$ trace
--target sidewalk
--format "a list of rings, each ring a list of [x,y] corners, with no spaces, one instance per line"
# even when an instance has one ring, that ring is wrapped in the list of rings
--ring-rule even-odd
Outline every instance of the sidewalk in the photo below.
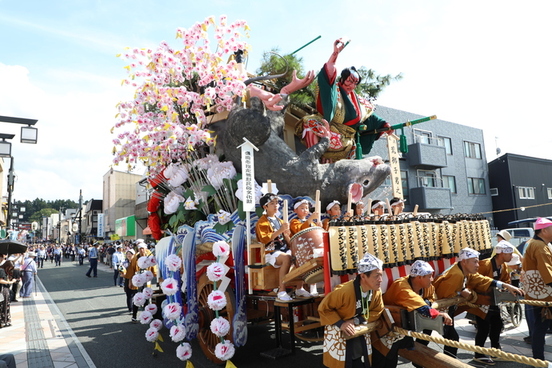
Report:
[[[39,269],[35,290],[30,298],[18,298],[18,302],[11,303],[11,314],[12,326],[0,329],[0,335],[2,339],[0,346],[0,354],[10,353],[15,355],[17,368],[92,368],[96,367],[84,349],[59,310],[44,287],[39,277]],[[98,263],[98,272],[112,272],[107,265]]]

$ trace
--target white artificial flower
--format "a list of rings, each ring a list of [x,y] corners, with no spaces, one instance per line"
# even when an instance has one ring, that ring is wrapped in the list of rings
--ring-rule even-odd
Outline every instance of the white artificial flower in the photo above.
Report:
[[[217,358],[224,361],[228,360],[232,358],[235,352],[235,350],[234,345],[228,340],[226,340],[222,343],[218,343],[215,348],[215,354]]]
[[[157,340],[159,335],[159,333],[157,329],[153,328],[150,327],[145,333],[146,339],[149,342],[153,342]]]
[[[224,265],[218,262],[214,262],[207,267],[206,273],[209,280],[215,282],[215,281],[219,281],[223,278],[226,273],[226,269],[225,269]]]
[[[184,325],[180,324],[175,324],[170,328],[170,332],[169,334],[173,342],[179,342],[183,340],[185,338],[186,334],[186,330]]]
[[[148,282],[152,281],[153,277],[154,277],[152,272],[148,270],[147,270],[143,272],[144,277],[145,275],[146,281],[147,282]]]
[[[150,328],[154,328],[159,331],[163,326],[163,322],[159,319],[153,319],[150,323]]]
[[[174,191],[171,191],[164,199],[164,210],[165,214],[169,215],[175,213],[178,209],[181,203],[185,201],[184,197]]]
[[[178,281],[173,278],[168,278],[164,280],[163,281],[160,286],[164,294],[169,296],[177,293],[179,289],[178,285]]]
[[[195,200],[194,200],[190,197],[188,197],[185,201],[184,206],[186,210],[195,210],[197,209],[196,204],[197,204]]]
[[[182,260],[178,255],[174,254],[171,254],[165,258],[165,264],[169,271],[179,271],[182,265]]]
[[[219,162],[218,156],[217,156],[213,154],[210,154],[205,157],[201,159],[197,160],[196,159],[193,163],[194,165],[202,170],[207,170],[214,164],[215,164]]]
[[[221,209],[217,215],[218,219],[218,222],[222,225],[224,225],[230,221],[231,221],[231,214]]]
[[[179,163],[175,164],[173,163],[168,166],[163,172],[164,176],[168,179],[168,181],[173,187],[177,187],[187,181],[189,177],[188,171],[185,165]]]
[[[153,315],[155,315],[157,313],[158,309],[157,305],[152,303],[150,303],[144,307],[144,310],[149,312]]]
[[[138,273],[140,274],[135,274],[132,278],[132,284],[137,287],[141,287],[147,282],[146,277],[143,273]]]
[[[243,202],[244,201],[243,196],[243,183],[244,183],[243,179],[240,179],[237,183],[237,189],[235,193],[235,195],[239,200]],[[260,199],[263,195],[262,187],[256,182],[255,183],[254,193],[255,197],[255,203],[258,204]]]
[[[145,303],[146,299],[143,293],[139,292],[135,294],[133,298],[133,304],[139,307],[143,306]]]
[[[147,311],[144,311],[140,313],[139,319],[141,324],[148,324],[152,321],[153,317],[151,313]]]
[[[188,343],[181,343],[176,349],[176,354],[178,358],[182,361],[187,361],[185,360],[191,359],[190,358],[192,354],[192,349],[190,344]]]
[[[154,293],[153,289],[152,289],[149,287],[145,287],[142,291],[143,294],[146,299],[151,299]]]
[[[208,295],[208,299],[207,301],[208,305],[211,309],[215,311],[219,311],[221,310],[226,306],[227,302],[226,298],[223,292],[222,292],[218,290],[214,290]]]
[[[237,174],[232,162],[227,161],[225,162],[221,162],[213,164],[207,171],[207,176],[215,189],[220,189],[224,184],[223,179],[230,179],[234,178]]]
[[[212,250],[214,256],[219,257],[225,257],[229,255],[230,251],[230,246],[227,242],[223,241],[218,241],[213,243]]]
[[[213,334],[214,334],[219,337],[223,337],[227,335],[229,332],[230,328],[230,324],[228,320],[222,317],[218,317],[218,318],[213,319],[210,324],[210,328]]]
[[[177,303],[168,303],[163,309],[163,313],[164,317],[171,320],[175,320],[179,318],[181,314],[182,310],[182,307]]]

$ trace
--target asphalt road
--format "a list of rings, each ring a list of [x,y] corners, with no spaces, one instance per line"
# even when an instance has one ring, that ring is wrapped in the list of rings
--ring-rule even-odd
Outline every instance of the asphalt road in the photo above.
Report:
[[[161,346],[164,352],[153,356],[153,344],[146,341],[144,335],[147,328],[140,324],[132,324],[125,303],[125,295],[122,288],[113,285],[112,271],[106,265],[100,265],[97,279],[84,276],[89,267],[87,262],[83,265],[63,259],[61,267],[56,267],[48,261],[40,272],[40,279],[75,334],[97,367],[128,367],[185,366],[175,355],[176,344],[169,339],[167,328],[161,331],[163,339]],[[298,341],[295,355],[272,359],[261,356],[261,352],[265,352],[276,347],[274,328],[274,323],[259,325],[251,325],[248,329],[248,340],[246,346],[237,349],[235,355],[231,360],[238,368],[259,367],[267,368],[298,367],[322,367],[322,343]],[[195,368],[221,367],[206,359],[197,343],[192,341],[193,352],[191,360]],[[482,364],[477,365],[471,360],[474,354],[461,350],[458,355],[458,360],[476,367],[482,367]],[[528,367],[522,364],[511,362],[497,362],[496,366],[501,368]],[[412,364],[401,359],[399,363],[399,368],[411,368]],[[285,333],[283,339],[283,347],[289,347],[289,335]],[[431,342],[430,346],[441,352],[443,350]],[[512,343],[519,343],[516,338]],[[461,337],[464,332],[460,331]]]

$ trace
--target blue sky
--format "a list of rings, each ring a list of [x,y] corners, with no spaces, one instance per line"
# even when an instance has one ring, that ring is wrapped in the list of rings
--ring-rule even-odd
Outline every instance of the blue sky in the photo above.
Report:
[[[249,43],[253,46],[247,70],[254,71],[264,51],[278,46],[283,53],[291,52],[318,36],[323,37],[299,53],[307,69],[318,69],[329,57],[334,39],[344,36],[352,40],[338,60],[338,68],[352,65],[372,68],[382,75],[403,73],[404,79],[391,85],[378,100],[379,104],[423,115],[435,114],[442,119],[484,129],[488,161],[495,158],[496,141],[501,151],[552,159],[548,108],[552,78],[549,44],[552,31],[548,1],[423,1],[351,1],[298,1],[282,0],[270,3],[262,1],[216,1],[76,0],[26,1],[0,0],[0,115],[38,119],[39,143],[35,146],[18,143],[19,131],[15,125],[0,123],[0,133],[16,133],[12,149],[17,177],[14,196],[18,200],[41,198],[49,200],[61,198],[77,200],[81,188],[85,199],[102,198],[102,176],[110,169],[112,143],[109,131],[115,120],[115,105],[120,101],[132,98],[132,92],[121,87],[121,80],[125,78],[124,61],[115,57],[126,47],[156,47],[163,39],[177,47],[176,28],[187,28],[211,15],[227,15],[230,21],[245,19],[251,28]]]

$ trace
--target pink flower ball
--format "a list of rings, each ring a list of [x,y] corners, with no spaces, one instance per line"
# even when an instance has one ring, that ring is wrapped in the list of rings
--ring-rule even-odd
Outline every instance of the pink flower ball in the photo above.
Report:
[[[146,299],[143,293],[138,292],[138,293],[135,294],[133,298],[133,304],[140,307],[141,305],[142,307],[145,303]]]
[[[148,304],[148,305],[144,307],[144,310],[149,312],[153,315],[155,315],[157,313],[158,309],[157,305],[153,304]]]
[[[179,288],[178,281],[172,278],[167,278],[162,282],[160,286],[164,294],[169,296],[172,295],[176,294],[179,290]]]
[[[176,349],[176,354],[178,358],[182,361],[187,361],[185,360],[191,359],[190,358],[192,354],[192,349],[189,343],[181,343]]]
[[[148,299],[152,298],[154,291],[149,287],[145,287],[142,292],[143,293],[145,298]]]
[[[213,244],[212,251],[215,256],[218,257],[224,257],[229,255],[230,251],[230,247],[228,243],[224,241],[218,241],[214,243]]]
[[[182,310],[181,306],[177,303],[168,303],[163,309],[163,313],[164,317],[171,320],[175,320],[179,318],[181,314]]]
[[[223,292],[217,290],[213,290],[208,296],[208,300],[207,302],[209,306],[212,310],[218,311],[223,309],[226,305],[227,301],[225,296]]]
[[[219,337],[223,337],[227,335],[229,332],[230,328],[230,324],[228,320],[222,317],[219,317],[212,320],[210,326],[212,333]]]
[[[153,319],[150,323],[150,328],[154,328],[158,330],[159,331],[163,326],[163,322],[159,319]]]
[[[157,340],[159,335],[159,333],[157,329],[153,328],[150,328],[146,331],[145,336],[147,341],[149,342],[153,342]]]
[[[151,313],[146,311],[143,311],[140,315],[139,319],[141,324],[148,324],[152,321],[153,317]]]
[[[224,361],[228,360],[232,358],[235,352],[235,350],[234,346],[229,340],[225,340],[224,343],[218,343],[215,348],[215,354],[217,358]]]
[[[208,279],[214,282],[214,281],[218,281],[222,279],[222,278],[226,273],[225,267],[220,263],[219,262],[215,262],[208,266],[206,271]]]
[[[180,270],[182,263],[182,261],[180,257],[179,258],[176,254],[172,254],[168,256],[167,256],[165,260],[165,264],[167,267],[169,271],[176,271]]]
[[[136,286],[137,287],[142,287],[146,282],[146,276],[142,273],[140,274],[135,274],[132,278],[132,284]]]
[[[145,275],[146,282],[148,282],[152,281],[153,277],[154,277],[152,272],[148,270],[147,270],[142,274]]]
[[[176,324],[171,327],[170,332],[169,334],[173,342],[178,342],[182,341],[185,337],[186,335],[186,331],[185,326],[180,324]]]

